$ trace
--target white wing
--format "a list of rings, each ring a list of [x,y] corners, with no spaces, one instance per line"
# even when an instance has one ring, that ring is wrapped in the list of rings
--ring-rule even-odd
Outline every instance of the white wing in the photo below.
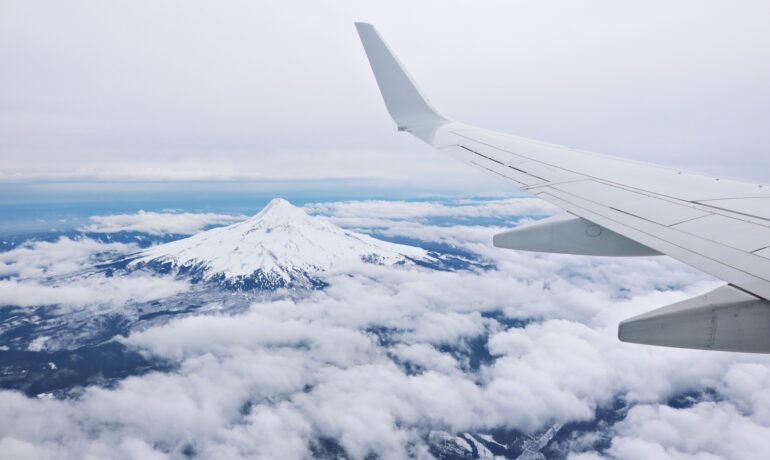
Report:
[[[496,246],[515,249],[580,254],[624,256],[666,254],[730,283],[711,293],[622,322],[619,331],[620,340],[661,345],[720,350],[770,352],[770,301],[770,256],[770,185],[716,177],[612,157],[485,130],[452,121],[437,112],[422,94],[371,24],[356,23],[357,28],[386,105],[399,130],[409,132],[427,143],[492,175],[513,182],[535,195],[568,211],[573,217],[559,217],[497,235],[494,240]]]

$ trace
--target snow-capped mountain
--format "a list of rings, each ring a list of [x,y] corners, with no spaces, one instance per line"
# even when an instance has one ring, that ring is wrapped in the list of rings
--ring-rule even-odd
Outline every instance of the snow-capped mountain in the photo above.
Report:
[[[317,275],[336,267],[362,262],[386,265],[401,264],[430,264],[437,261],[434,255],[421,248],[382,241],[367,235],[340,228],[322,217],[310,216],[284,199],[274,199],[258,214],[242,222],[205,231],[187,238],[152,247],[133,256],[126,264],[126,269],[149,268],[164,272],[190,276],[196,281],[216,281],[230,288],[245,289],[274,289],[282,287],[316,287],[324,285]]]

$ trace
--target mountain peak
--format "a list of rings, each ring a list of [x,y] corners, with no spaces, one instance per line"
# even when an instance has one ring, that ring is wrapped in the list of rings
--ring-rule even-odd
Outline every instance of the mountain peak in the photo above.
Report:
[[[286,210],[299,209],[287,200],[282,198],[273,198],[260,212],[259,214],[263,214],[269,212],[284,211]]]
[[[301,208],[294,205],[282,198],[274,198],[258,213],[247,220],[249,222],[279,219],[300,219],[309,217]]]
[[[131,262],[130,266],[156,266],[179,273],[196,273],[200,279],[226,279],[239,286],[252,278],[274,287],[304,284],[313,279],[313,274],[356,261],[384,264],[401,264],[432,259],[425,250],[416,247],[385,242],[367,235],[340,228],[323,217],[309,215],[302,209],[281,198],[275,198],[256,215],[242,222],[205,231],[187,238],[147,249]]]

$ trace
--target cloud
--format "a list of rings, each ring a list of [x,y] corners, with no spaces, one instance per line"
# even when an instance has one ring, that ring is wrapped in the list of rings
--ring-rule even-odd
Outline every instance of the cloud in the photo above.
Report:
[[[144,275],[137,275],[118,277],[106,277],[101,274],[57,283],[43,284],[32,281],[0,280],[0,304],[22,306],[58,305],[80,307],[107,305],[117,306],[130,302],[146,302],[170,297],[188,289],[189,283],[168,278]]]
[[[611,259],[502,251],[489,247],[487,236],[495,227],[434,225],[423,222],[421,216],[454,211],[440,206],[395,204],[389,212],[385,203],[334,204],[323,212],[356,218],[381,212],[395,223],[382,231],[449,238],[494,262],[495,270],[443,272],[407,267],[364,266],[327,273],[328,289],[284,298],[257,298],[244,310],[226,311],[216,299],[206,305],[208,314],[194,314],[134,331],[120,342],[147,355],[177,363],[176,370],[129,377],[109,389],[90,385],[68,400],[26,398],[16,392],[0,391],[0,446],[19,456],[161,458],[178,458],[193,453],[200,458],[306,458],[319,451],[319,439],[333,439],[354,459],[374,453],[383,458],[430,457],[426,438],[431,429],[459,433],[509,428],[532,433],[556,423],[593,419],[597,410],[621,399],[631,407],[620,421],[565,444],[577,458],[737,458],[748,452],[761,452],[770,422],[768,356],[647,347],[617,341],[617,324],[625,318],[704,292],[721,283],[668,258]],[[125,302],[142,295],[162,297],[186,286],[169,280],[143,277],[121,279],[124,288],[96,275],[52,288],[43,282],[47,271],[63,272],[86,264],[99,253],[99,243],[62,240],[51,245],[31,245],[8,259],[12,265],[26,265],[31,278],[0,283],[0,295],[30,304],[57,296],[87,308],[97,302]],[[667,400],[684,392],[699,395],[706,391],[717,395],[682,409],[667,406]],[[42,262],[58,245],[75,255],[72,266],[56,257],[49,266]],[[502,216],[493,203],[475,214]],[[610,439],[609,448],[597,450],[597,438]],[[474,214],[461,203],[455,214]],[[409,215],[410,226],[397,222]]]
[[[733,366],[725,376],[720,387],[720,393],[727,395],[743,414],[746,414],[765,425],[770,426],[770,388],[766,384],[770,375],[770,368],[759,364],[742,364]]]
[[[493,320],[483,320],[477,311],[498,310],[506,303],[518,305],[521,318],[530,316],[525,304],[530,300],[516,297],[516,288],[490,300],[491,305],[472,304],[473,299],[486,298],[503,280],[487,285],[475,283],[486,275],[469,273],[464,281],[456,274],[374,268],[358,275],[333,278],[331,288],[303,300],[255,303],[247,314],[190,317],[131,335],[126,343],[184,363],[179,375],[156,376],[154,386],[170,384],[186,401],[176,411],[194,417],[187,405],[222,407],[237,407],[250,400],[254,411],[244,418],[232,411],[218,415],[225,418],[211,422],[213,427],[239,420],[237,431],[253,432],[258,419],[268,418],[278,431],[274,436],[296,447],[299,454],[318,435],[336,438],[355,459],[376,451],[384,458],[400,458],[426,448],[422,435],[433,428],[452,431],[483,430],[503,426],[532,431],[551,422],[591,419],[594,409],[620,395],[636,401],[661,401],[678,392],[698,388],[706,382],[715,381],[737,357],[729,354],[706,354],[696,351],[647,348],[619,343],[614,336],[618,319],[686,295],[677,291],[662,293],[653,290],[631,299],[604,298],[579,313],[589,324],[557,319],[565,310],[540,311],[553,319],[521,329],[506,329]],[[455,343],[461,350],[464,338],[489,333],[489,350],[497,359],[481,368],[478,374],[463,371],[452,355],[436,350],[438,344]],[[200,432],[199,452],[265,455],[274,446],[258,447],[252,443],[227,448],[207,432]],[[145,388],[140,377],[132,384],[101,395],[109,395],[109,413],[120,412],[123,397],[135,398],[134,391]],[[389,358],[392,353],[400,362],[429,363],[419,375],[409,375]],[[391,348],[383,347],[369,331],[373,327],[394,331],[388,336],[397,343]],[[253,357],[278,359],[282,371],[251,368]],[[150,412],[132,421],[135,430],[156,430],[141,420],[156,418]],[[559,291],[539,288],[540,296],[561,301]],[[157,434],[153,436],[182,442],[180,433]],[[615,309],[611,326],[603,310]],[[201,390],[217,384],[215,396]],[[162,396],[141,393],[147,401]],[[565,286],[583,280],[564,279]],[[227,438],[243,439],[228,431]],[[166,423],[181,423],[166,416]],[[665,263],[655,269],[665,272]],[[533,278],[544,274],[532,271]]]
[[[530,197],[514,197],[501,199],[432,201],[426,200],[400,201],[370,200],[310,203],[304,206],[307,213],[326,216],[329,220],[338,225],[363,231],[375,232],[379,236],[387,238],[407,238],[435,242],[467,249],[493,259],[497,257],[498,249],[490,248],[493,235],[509,229],[513,226],[561,212],[558,208],[542,200]],[[495,224],[481,225],[477,224],[478,219],[487,219]],[[511,220],[510,226],[501,226]]]
[[[447,374],[451,374],[458,370],[458,363],[456,359],[449,354],[438,351],[434,346],[428,344],[420,343],[409,344],[399,343],[391,348],[390,351],[399,361],[426,369],[435,370]]]
[[[90,232],[111,233],[126,231],[133,231],[146,233],[154,235],[177,234],[193,234],[214,226],[225,225],[244,220],[246,216],[237,216],[225,214],[211,213],[167,212],[154,212],[141,210],[137,213],[97,216],[90,216],[91,224],[79,230]]]
[[[188,282],[141,273],[118,277],[110,277],[92,270],[95,264],[139,250],[134,244],[114,243],[102,243],[88,238],[76,239],[62,237],[53,242],[39,241],[27,243],[8,251],[0,253],[0,275],[8,278],[0,281],[0,304],[22,306],[52,305],[57,304],[69,307],[83,307],[105,305],[117,306],[129,302],[144,302],[169,297],[184,291],[190,286]]]
[[[640,405],[632,408],[624,420],[613,427],[613,436],[610,446],[601,458],[626,459],[698,459],[709,460],[713,459],[756,458],[759,452],[766,452],[770,445],[770,426],[762,424],[743,414],[730,402],[703,401],[688,408],[678,409],[663,405]]]
[[[592,418],[595,409],[620,395],[630,401],[659,402],[681,392],[711,386],[742,360],[767,363],[764,357],[654,348],[618,343],[613,328],[556,319],[518,329],[501,330],[492,323],[489,350],[497,359],[481,369],[479,375],[459,371],[452,356],[438,351],[430,344],[437,339],[431,335],[405,333],[389,351],[404,361],[427,363],[425,372],[410,376],[392,362],[372,336],[360,332],[364,327],[354,327],[337,301],[320,294],[311,302],[256,304],[247,315],[186,318],[130,337],[126,342],[184,362],[197,362],[209,355],[225,361],[244,360],[242,346],[249,350],[267,350],[274,356],[292,356],[305,372],[304,381],[312,389],[281,396],[280,412],[288,410],[318,433],[338,439],[355,459],[376,451],[385,458],[409,456],[411,447],[422,445],[422,433],[435,428],[452,431],[481,430],[504,426],[528,431],[555,421],[586,420]],[[422,323],[435,324],[438,318],[454,318],[458,314],[447,310],[447,305],[427,299],[410,304],[410,326],[383,318],[377,311],[390,306],[379,302],[375,294],[372,307],[362,314],[369,324],[419,331]],[[617,302],[605,308],[642,310],[663,299],[656,292],[647,297]],[[399,288],[392,305],[403,303],[408,286]],[[464,331],[449,329],[443,332],[461,341]],[[297,439],[293,427],[284,426],[290,439]],[[262,413],[269,412],[270,402],[259,405]],[[299,355],[291,355],[299,346],[304,351]],[[394,317],[403,316],[404,310],[393,313]],[[351,291],[351,299],[360,298]]]
[[[88,238],[74,239],[63,237],[55,241],[28,242],[12,250],[0,253],[0,290],[0,306],[12,313],[12,319],[4,324],[7,344],[13,344],[13,348],[24,346],[33,351],[80,345],[81,336],[88,337],[91,332],[104,326],[104,319],[110,316],[129,316],[136,313],[135,305],[172,297],[187,292],[191,287],[188,281],[142,272],[121,276],[110,276],[106,273],[94,270],[95,265],[137,251],[137,245],[118,243],[102,243]],[[38,307],[49,307],[42,310]]]
[[[62,237],[53,242],[41,241],[29,242],[11,250],[0,253],[0,277],[41,278],[64,275],[92,266],[96,263],[110,257],[139,250],[135,245],[120,243],[102,243],[88,238],[76,239]]]
[[[348,218],[403,219],[437,217],[460,217],[464,218],[528,216],[536,215],[549,215],[560,211],[554,206],[540,199],[526,198],[512,198],[493,200],[480,200],[476,201],[460,200],[446,202],[424,201],[395,201],[373,200],[333,202],[312,203],[304,206],[309,213],[328,215],[338,219]]]

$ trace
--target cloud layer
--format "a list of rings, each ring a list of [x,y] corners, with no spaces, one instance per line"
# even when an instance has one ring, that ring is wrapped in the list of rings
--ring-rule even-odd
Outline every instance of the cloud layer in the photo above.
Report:
[[[6,70],[0,77],[1,180],[125,180],[348,177],[384,178],[400,185],[462,183],[461,188],[477,193],[490,187],[488,178],[453,163],[406,135],[398,135],[384,107],[352,24],[361,20],[374,22],[433,101],[446,114],[461,121],[537,139],[632,158],[767,180],[768,116],[770,46],[766,37],[767,2],[747,1],[734,6],[715,1],[651,2],[629,5],[603,0],[549,4],[491,1],[469,7],[462,1],[347,2],[330,5],[295,1],[231,2],[225,7],[195,0],[182,9],[177,2],[136,1],[104,4],[75,0],[62,4],[45,0],[33,0],[5,5],[0,20],[0,61]]]
[[[395,204],[348,203],[309,207],[342,218],[361,219],[386,216],[380,223],[408,216],[413,225],[384,229],[395,234],[446,236],[455,231],[454,242],[495,262],[496,270],[448,272],[374,266],[328,274],[329,288],[303,296],[254,302],[246,311],[189,316],[137,332],[122,340],[128,346],[179,364],[178,370],[127,378],[114,388],[87,387],[78,398],[66,400],[32,399],[10,391],[0,392],[0,449],[10,458],[115,458],[179,458],[193,454],[201,458],[304,458],[324,451],[320,439],[334,439],[351,458],[364,458],[373,452],[385,459],[432,457],[426,440],[431,430],[483,433],[500,428],[536,433],[552,424],[592,420],[596,410],[622,400],[629,409],[620,421],[562,442],[561,453],[576,458],[743,458],[748,453],[765,451],[770,427],[769,359],[761,355],[718,353],[639,346],[618,342],[616,335],[619,320],[716,287],[719,282],[667,258],[614,259],[535,254],[491,249],[487,239],[495,227],[420,224],[442,207],[433,203]],[[485,203],[476,212],[459,206],[457,214],[494,215],[495,203]],[[670,407],[668,400],[685,393],[692,395],[688,407]],[[530,212],[539,204],[521,203]]]
[[[137,213],[131,214],[121,214],[98,216],[92,216],[90,225],[81,228],[81,231],[107,233],[112,233],[124,231],[130,231],[146,233],[152,235],[179,234],[193,234],[214,226],[219,226],[233,223],[243,220],[246,216],[235,216],[227,214],[211,213],[165,212],[155,212],[142,210]]]

